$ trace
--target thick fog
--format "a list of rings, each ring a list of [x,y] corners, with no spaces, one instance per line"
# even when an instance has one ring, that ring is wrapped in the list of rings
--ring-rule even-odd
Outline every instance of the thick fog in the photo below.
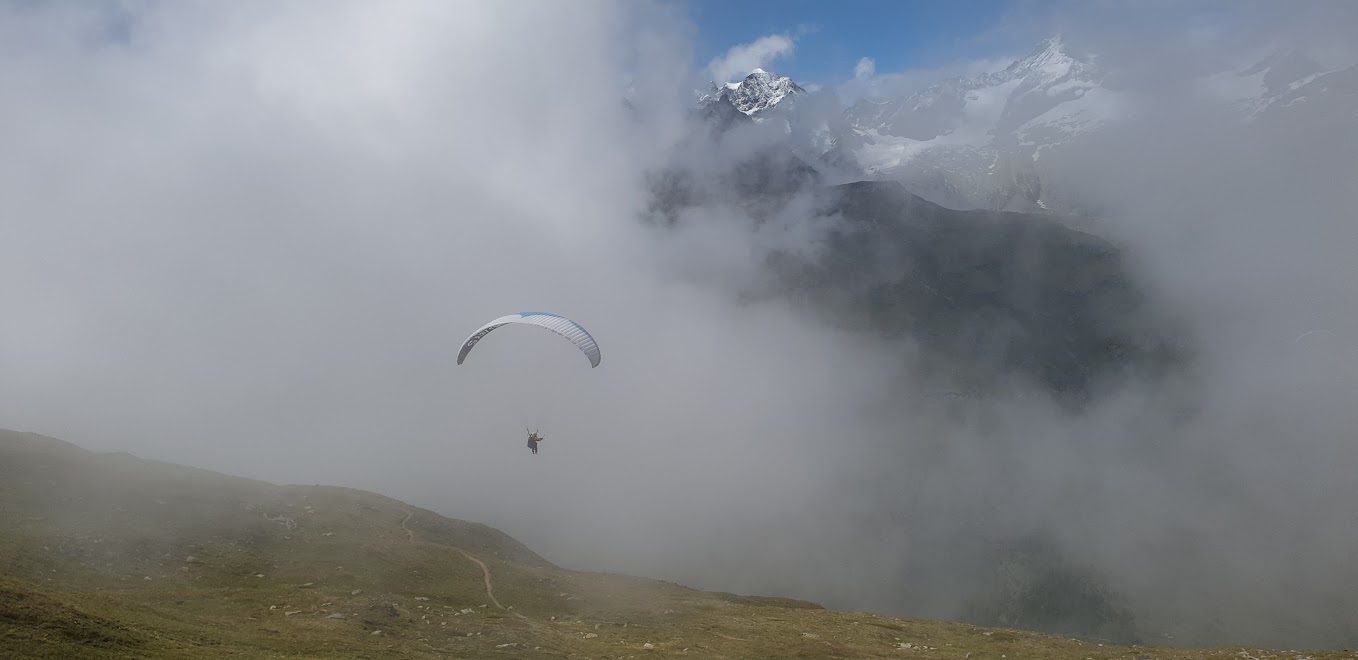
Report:
[[[1204,71],[1256,62],[1261,35],[1313,45],[1332,63],[1354,57],[1352,7],[1312,2],[1294,16],[1241,4],[1222,38],[1203,26],[1114,22],[1114,15],[1083,11],[1041,26],[1106,56],[1145,112],[1043,166],[1044,180],[1098,215],[1096,232],[1128,248],[1138,275],[1183,327],[1195,361],[1173,382],[1125,383],[1115,396],[1077,415],[1050,404],[1036,387],[952,414],[902,367],[913,348],[834,329],[780,301],[748,302],[735,294],[761,282],[760,257],[773,247],[816,253],[821,229],[792,206],[773,224],[751,232],[739,206],[712,204],[688,211],[674,231],[645,225],[646,174],[682,155],[691,90],[711,77],[691,55],[692,27],[676,9],[639,3],[416,2],[11,4],[0,10],[0,311],[0,427],[46,433],[98,451],[119,451],[282,483],[329,483],[365,488],[505,530],[560,566],[662,577],[703,588],[805,597],[836,607],[949,618],[992,586],[975,572],[995,539],[1040,534],[1070,562],[1099,574],[1150,640],[1336,645],[1358,640],[1358,523],[1352,505],[1358,495],[1358,270],[1351,253],[1358,240],[1358,145],[1352,117],[1313,113],[1305,124],[1230,125],[1220,104],[1184,93],[1183,67]],[[456,366],[459,343],[486,320],[515,311],[554,311],[582,323],[603,349],[597,370],[568,343],[538,328],[502,327]],[[1138,40],[1180,44],[1181,62],[1127,47]],[[524,445],[525,426],[547,436],[536,457]]]
[[[502,528],[566,567],[661,573],[706,552],[735,573],[749,554],[724,555],[730,524],[796,515],[855,463],[851,437],[883,432],[857,420],[856,399],[870,403],[888,377],[870,348],[793,317],[775,305],[741,306],[719,283],[749,279],[758,242],[731,223],[707,222],[674,239],[643,226],[643,174],[664,161],[690,94],[685,38],[662,9],[626,5],[348,4],[203,4],[6,8],[3,76],[14,82],[6,104],[1,279],[5,311],[0,413],[5,426],[57,436],[95,450],[115,450],[286,483],[337,483],[367,488]],[[454,357],[467,334],[489,319],[522,309],[565,313],[593,332],[603,351],[596,370],[568,343],[540,330],[512,326],[495,332],[459,367]],[[540,428],[547,438],[538,457],[524,447],[524,427]],[[633,127],[622,96],[629,88],[647,123]]]

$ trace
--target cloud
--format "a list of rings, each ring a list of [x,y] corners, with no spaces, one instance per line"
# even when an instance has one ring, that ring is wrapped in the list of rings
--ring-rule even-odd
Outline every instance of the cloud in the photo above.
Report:
[[[1020,56],[1005,56],[962,60],[939,67],[923,69],[909,69],[904,71],[881,73],[876,71],[875,62],[868,58],[861,59],[855,68],[854,78],[841,84],[836,88],[839,95],[845,102],[851,103],[860,98],[879,100],[906,96],[944,79],[958,77],[971,77],[1004,69]]]
[[[791,54],[796,46],[794,38],[785,34],[763,36],[752,43],[734,46],[722,56],[712,59],[707,68],[714,81],[721,83],[744,77],[754,69],[767,67],[778,58]]]
[[[856,65],[854,71],[854,75],[855,79],[862,79],[872,77],[875,73],[875,62],[872,58],[862,57]]]

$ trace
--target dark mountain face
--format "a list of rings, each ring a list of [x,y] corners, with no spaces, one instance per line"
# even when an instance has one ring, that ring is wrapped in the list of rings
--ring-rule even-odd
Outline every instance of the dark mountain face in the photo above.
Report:
[[[714,203],[729,204],[756,218],[764,218],[775,212],[800,191],[814,189],[823,181],[823,174],[797,155],[790,145],[780,139],[770,139],[769,127],[760,125],[729,103],[708,103],[689,112],[691,131],[675,150],[668,167],[646,174],[651,195],[647,219],[662,225],[673,225],[683,209]]]
[[[694,111],[697,117],[718,133],[723,133],[738,126],[744,126],[753,124],[754,120],[740,110],[723,96],[716,102],[703,103]]]
[[[1070,229],[1044,216],[980,210],[958,211],[928,202],[892,182],[864,182],[832,186],[820,214],[843,218],[817,263],[779,258],[776,266],[788,294],[808,299],[851,326],[888,337],[913,339],[935,358],[938,367],[952,370],[950,386],[981,394],[1006,373],[1023,375],[1073,402],[1087,400],[1100,380],[1135,366],[1163,367],[1171,353],[1168,342],[1140,329],[1148,327],[1146,302],[1133,282],[1118,248],[1092,235]]]

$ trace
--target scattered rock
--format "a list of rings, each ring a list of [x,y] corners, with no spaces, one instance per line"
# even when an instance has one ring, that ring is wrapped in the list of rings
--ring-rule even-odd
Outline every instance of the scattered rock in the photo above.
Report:
[[[302,611],[298,610],[299,611],[286,611],[284,612],[285,616],[291,616],[297,614],[298,614]]]
[[[460,611],[460,614],[474,614],[475,612],[476,611],[470,608],[465,608]]]
[[[807,638],[816,638],[820,637],[815,633],[803,632],[802,631],[801,636]]]
[[[334,613],[327,616],[326,618],[333,619],[344,619],[347,617],[342,613]]]
[[[149,576],[146,576],[142,579],[145,581],[151,581],[153,578]]]
[[[590,632],[592,633],[586,633],[584,636],[585,639],[590,639],[599,637],[597,633],[594,633]]]
[[[264,574],[256,574],[255,577],[258,578],[263,578],[264,576]]]
[[[642,648],[646,650],[650,650],[655,648],[655,646],[651,643],[648,642],[643,644]]]
[[[374,636],[381,635],[382,631],[380,630],[375,630],[369,635]]]
[[[358,595],[362,593],[362,589],[356,589],[352,591],[351,590],[351,595]]]
[[[194,556],[190,555],[185,558],[186,563],[194,564],[202,562]]]
[[[333,537],[334,533],[332,532],[327,532],[322,534],[323,537]]]
[[[414,597],[413,600],[418,601],[427,601],[430,599],[427,597]]]
[[[518,643],[506,643],[504,644],[499,644],[494,647],[498,649],[507,648],[513,648],[517,647]]]
[[[315,584],[310,582],[302,585],[301,584],[301,588],[306,588],[311,587]]]

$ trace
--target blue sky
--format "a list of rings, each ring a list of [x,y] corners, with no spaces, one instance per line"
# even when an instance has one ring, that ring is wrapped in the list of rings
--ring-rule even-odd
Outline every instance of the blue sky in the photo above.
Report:
[[[748,0],[678,0],[699,29],[695,67],[702,68],[734,46],[749,44],[768,35],[787,35],[795,42],[791,53],[777,58],[766,68],[804,84],[832,85],[854,77],[855,67],[862,57],[873,58],[877,73],[934,68],[962,60],[987,59],[1029,50],[1043,35],[997,29],[1011,17],[1016,4],[1013,0],[785,0],[756,2]]]

